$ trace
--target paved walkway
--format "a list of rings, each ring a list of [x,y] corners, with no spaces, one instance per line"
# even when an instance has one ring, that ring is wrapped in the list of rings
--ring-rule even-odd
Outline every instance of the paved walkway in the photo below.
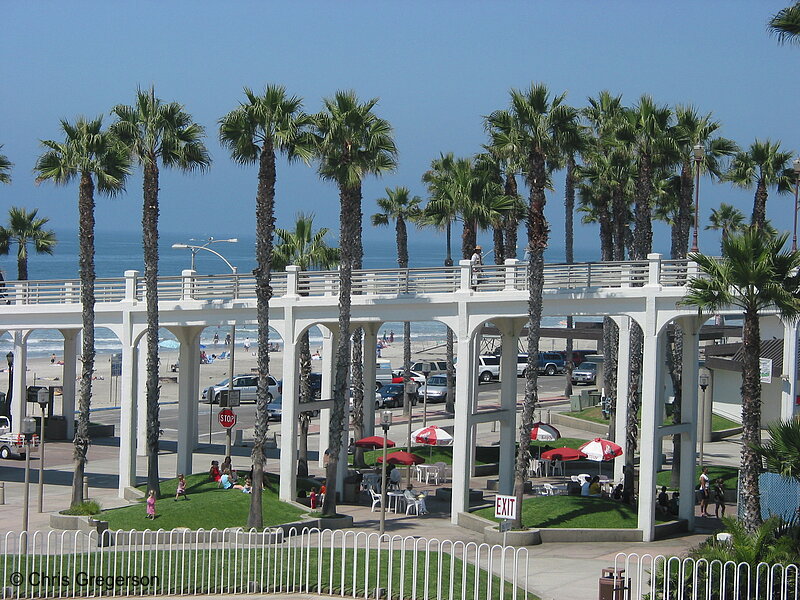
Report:
[[[533,591],[544,599],[583,600],[596,597],[601,569],[612,565],[617,553],[681,554],[705,539],[720,523],[714,519],[698,519],[695,533],[647,544],[639,543],[545,544],[529,548],[530,564],[529,580]],[[37,487],[31,486],[30,530],[49,530],[49,512],[62,509],[69,504],[72,467],[70,443],[49,443],[47,453],[47,470],[43,513],[36,512]],[[388,513],[387,520],[387,533],[447,540],[483,541],[478,534],[452,525],[449,520],[449,503],[431,499],[429,503],[430,515],[419,517]],[[90,495],[106,509],[126,504],[116,496],[117,447],[113,441],[93,445],[87,471],[90,481]],[[2,461],[0,465],[0,481],[5,481],[5,504],[0,506],[0,531],[19,531],[22,527],[24,462]],[[737,439],[705,445],[706,460],[718,464],[737,464],[740,447]],[[341,506],[341,512],[353,515],[358,530],[376,532],[380,513],[370,511],[369,506],[346,506]],[[222,446],[203,446],[195,456],[195,473],[206,470],[211,458],[220,458]],[[175,460],[167,451],[161,463],[162,476],[174,478]],[[564,437],[589,437],[585,432],[561,427]],[[489,425],[479,431],[479,442],[496,437]],[[474,489],[486,490],[486,478],[473,478],[470,486]],[[248,462],[249,448],[236,448],[240,463]],[[145,471],[144,459],[140,457],[139,474]],[[38,459],[33,459],[32,469],[38,469]],[[270,467],[277,468],[277,460],[272,458]],[[665,450],[669,456],[671,450],[665,440]],[[32,481],[37,482],[37,474],[34,470]]]

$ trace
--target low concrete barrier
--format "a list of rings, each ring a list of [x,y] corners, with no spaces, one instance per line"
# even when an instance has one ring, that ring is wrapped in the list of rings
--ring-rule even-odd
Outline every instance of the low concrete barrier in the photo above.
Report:
[[[550,423],[554,425],[561,425],[594,433],[603,435],[604,436],[608,434],[608,425],[585,420],[558,413],[552,412],[550,414]]]

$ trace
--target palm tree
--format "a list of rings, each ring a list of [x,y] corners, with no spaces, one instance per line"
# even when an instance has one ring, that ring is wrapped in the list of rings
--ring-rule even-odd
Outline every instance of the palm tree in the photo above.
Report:
[[[324,99],[324,110],[314,117],[314,125],[320,176],[336,183],[339,189],[340,205],[340,249],[341,255],[339,297],[339,332],[336,355],[336,368],[334,390],[334,406],[331,417],[329,460],[326,470],[327,489],[322,510],[324,515],[331,516],[336,514],[336,477],[344,427],[350,345],[350,305],[352,270],[360,267],[362,256],[361,236],[362,218],[362,179],[369,174],[380,175],[395,169],[397,152],[390,123],[374,114],[373,109],[378,102],[377,98],[361,103],[354,91],[338,91],[333,98]]]
[[[91,121],[79,116],[73,124],[62,119],[61,128],[65,136],[64,142],[49,140],[41,141],[46,150],[37,160],[35,168],[37,182],[51,180],[58,185],[64,185],[79,178],[78,210],[79,214],[79,269],[81,285],[82,324],[83,328],[81,361],[82,365],[79,389],[79,414],[74,443],[75,470],[73,475],[71,505],[75,506],[83,502],[83,481],[87,451],[89,443],[89,413],[91,401],[95,353],[94,344],[94,289],[95,277],[94,254],[94,190],[112,196],[124,190],[125,179],[130,172],[130,160],[125,148],[114,135],[102,129],[102,116]]]
[[[698,263],[703,275],[690,280],[684,304],[697,306],[700,312],[713,312],[738,306],[743,312],[742,411],[741,487],[743,494],[745,527],[753,533],[761,522],[758,476],[760,468],[760,457],[755,449],[760,443],[761,411],[761,386],[759,374],[760,332],[760,312],[767,309],[776,310],[783,320],[795,320],[800,314],[800,278],[794,273],[800,266],[800,252],[782,250],[788,238],[786,234],[773,237],[764,235],[758,225],[749,227],[744,233],[729,235],[723,243],[722,257],[718,259],[700,254],[691,254],[690,258]]]
[[[769,33],[777,36],[779,43],[797,43],[800,36],[800,1],[791,6],[782,9],[771,18],[768,24],[768,29]]]
[[[330,229],[322,228],[315,232],[313,228],[314,214],[297,213],[293,231],[277,228],[275,232],[279,241],[274,248],[272,266],[276,269],[284,269],[289,265],[299,266],[303,271],[317,268],[330,269],[339,261],[339,249],[326,245],[325,238]],[[300,404],[312,401],[310,378],[311,370],[311,358],[308,329],[301,336],[299,346],[300,380]],[[308,433],[312,412],[303,410],[299,415],[300,429],[300,441],[298,453],[298,476],[308,476]],[[305,293],[301,290],[301,296]]]
[[[737,153],[734,158],[724,178],[741,188],[749,189],[755,186],[755,192],[751,224],[763,229],[766,218],[766,205],[769,187],[774,187],[779,194],[789,192],[795,176],[792,170],[787,168],[793,153],[781,151],[779,142],[774,143],[769,140],[761,141],[757,140],[751,144],[748,150]]]
[[[0,183],[10,183],[11,181],[10,170],[13,165],[5,155],[0,154]],[[3,145],[0,145],[0,149],[2,149]]]
[[[186,172],[207,169],[211,160],[202,141],[204,131],[178,103],[165,103],[156,96],[152,85],[148,91],[138,89],[134,105],[116,105],[111,112],[119,119],[110,128],[128,148],[132,160],[143,167],[143,214],[142,219],[147,321],[146,353],[147,471],[148,488],[160,495],[158,460],[159,442],[159,377],[158,336],[159,328],[158,305],[158,257],[159,177],[159,162],[166,168],[177,168]]]
[[[529,303],[528,344],[528,363],[526,371],[526,384],[516,463],[515,491],[518,503],[521,507],[530,456],[530,437],[534,411],[538,403],[538,370],[536,362],[538,356],[542,302],[544,254],[548,241],[548,228],[544,213],[546,201],[545,190],[549,182],[547,162],[562,154],[564,148],[573,145],[578,135],[577,111],[564,104],[565,93],[552,97],[545,84],[532,84],[528,90],[511,89],[510,110],[494,112],[485,119],[493,145],[504,155],[514,155],[525,161],[525,175],[529,190],[529,200],[527,221],[528,250],[530,257],[528,275]],[[516,526],[522,527],[522,511],[519,511]]]
[[[36,254],[52,254],[57,242],[54,231],[43,229],[50,220],[45,217],[37,218],[38,208],[29,212],[25,208],[11,207],[9,211],[9,227],[0,227],[0,256],[9,254],[11,242],[16,242],[18,249],[17,254],[18,280],[28,280],[28,244],[32,243]]]
[[[712,209],[709,219],[709,224],[704,228],[707,230],[716,230],[721,231],[721,246],[731,233],[739,233],[744,229],[745,223],[745,215],[738,209],[731,205],[725,203],[721,203],[718,209]]]
[[[273,256],[274,211],[276,175],[276,150],[284,153],[291,159],[296,157],[308,161],[312,155],[310,141],[306,129],[312,120],[302,110],[302,99],[287,95],[284,86],[267,85],[263,95],[258,95],[248,88],[243,89],[247,100],[220,120],[219,141],[230,150],[232,158],[239,164],[258,164],[257,187],[255,202],[256,224],[256,285],[258,332],[257,337],[257,366],[258,370],[257,401],[253,451],[253,489],[262,490],[264,455],[268,425],[267,403],[269,364],[269,301],[272,296],[270,281]],[[260,528],[263,524],[262,495],[254,492],[251,498],[248,527]]]
[[[792,478],[800,482],[800,419],[796,418],[772,424],[768,428],[770,440],[765,443],[759,443],[754,448],[759,456],[764,462],[769,471],[777,473],[786,478]]]

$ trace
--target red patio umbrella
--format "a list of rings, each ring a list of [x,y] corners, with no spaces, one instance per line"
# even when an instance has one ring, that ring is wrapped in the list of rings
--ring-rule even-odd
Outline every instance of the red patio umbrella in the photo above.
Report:
[[[542,453],[541,458],[547,460],[555,460],[570,461],[585,458],[586,455],[579,450],[572,448],[563,447],[550,450]]]
[[[361,439],[355,442],[355,446],[363,448],[372,449],[384,448],[384,438],[380,436],[370,436]],[[395,447],[396,443],[390,440],[386,440],[386,447],[388,448]]]
[[[412,465],[425,463],[425,459],[418,455],[405,451],[397,451],[387,455],[387,463],[399,465]],[[383,457],[378,457],[378,462],[383,462]]]
[[[531,434],[531,441],[554,441],[561,438],[560,432],[554,427],[552,425],[541,422],[537,422],[532,425]]]

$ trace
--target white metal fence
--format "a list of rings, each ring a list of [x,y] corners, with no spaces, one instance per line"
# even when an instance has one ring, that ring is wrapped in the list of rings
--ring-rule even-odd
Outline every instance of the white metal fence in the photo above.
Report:
[[[441,600],[526,600],[531,597],[528,591],[528,553],[526,549],[414,537],[393,536],[341,530],[295,529],[235,530],[107,531],[103,533],[65,532],[7,533],[1,541],[2,598],[57,598],[117,596],[258,593],[316,593],[362,598]]]
[[[607,596],[616,600],[796,600],[800,597],[800,569],[797,564],[740,563],[728,561],[670,557],[659,555],[618,554],[615,559],[614,568],[625,572],[607,582],[614,595]]]

